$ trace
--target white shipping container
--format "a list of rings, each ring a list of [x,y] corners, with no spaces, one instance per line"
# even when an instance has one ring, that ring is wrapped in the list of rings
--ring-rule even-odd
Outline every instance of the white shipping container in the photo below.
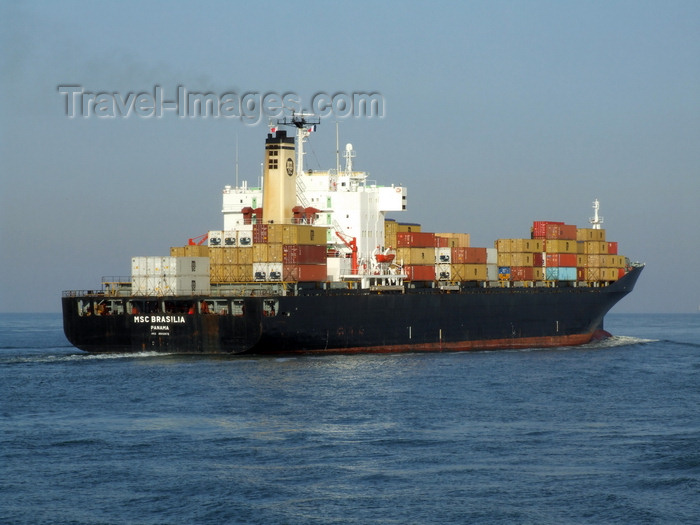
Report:
[[[443,264],[438,263],[435,266],[436,279],[441,280],[451,280],[452,276],[452,269],[450,264],[441,263]],[[442,248],[437,248],[438,251]],[[446,249],[451,250],[451,247]]]
[[[327,260],[327,270],[328,280],[333,281],[339,281],[342,275],[350,275],[352,268],[351,259],[342,257],[329,257]]]
[[[452,247],[439,247],[435,249],[436,253],[435,254],[435,261],[439,264],[449,264],[453,261],[451,261]]]
[[[210,284],[208,276],[190,275],[192,276],[132,276],[132,293],[136,295],[159,296],[191,295],[200,294],[210,294]]]
[[[170,267],[172,272],[170,275],[181,276],[204,276],[208,277],[210,273],[210,261],[209,257],[171,257]]]
[[[131,269],[131,273],[132,277],[135,276],[143,276],[148,275],[148,270],[147,257],[132,257]]]
[[[223,246],[223,231],[209,231],[208,236],[208,247],[219,247]]]
[[[498,265],[494,264],[487,264],[487,279],[490,281],[498,281],[499,279],[499,269]],[[488,257],[488,251],[487,253],[487,259]],[[486,250],[490,250],[492,249],[488,249]],[[492,250],[496,251],[495,249]]]
[[[237,230],[238,246],[242,248],[248,247],[252,247],[253,243],[253,224],[249,225],[243,225],[239,226]]]
[[[259,262],[257,263],[253,263],[253,277],[255,281],[282,281],[283,263],[279,262]]]
[[[490,265],[497,265],[498,261],[498,252],[496,248],[486,248],[487,254],[487,256],[486,263]]]
[[[170,257],[156,256],[139,256],[135,257],[132,257],[132,275],[146,276],[153,275],[161,275],[167,272],[166,268],[168,268],[170,264]]]
[[[230,230],[228,231],[224,231],[223,234],[222,246],[227,247],[238,247],[238,232],[235,230]]]
[[[186,257],[164,256],[138,256],[132,258],[132,276],[185,276],[192,275],[208,277],[210,269],[208,257]]]

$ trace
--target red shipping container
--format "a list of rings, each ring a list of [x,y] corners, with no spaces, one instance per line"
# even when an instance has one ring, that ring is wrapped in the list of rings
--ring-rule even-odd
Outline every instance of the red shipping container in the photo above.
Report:
[[[291,245],[283,245],[283,263],[292,265],[297,264],[326,264],[326,246],[322,245],[303,245],[293,244]]]
[[[397,247],[436,247],[435,234],[426,232],[397,232]]]
[[[525,267],[513,266],[509,269],[511,270],[510,277],[510,281],[529,281],[533,280],[534,272],[533,267]]]
[[[533,266],[538,267],[545,265],[544,264],[544,259],[543,255],[540,251],[539,253],[533,253]]]
[[[618,242],[608,242],[608,249],[607,254],[612,255],[618,255]]]
[[[546,256],[545,265],[548,267],[572,267],[576,266],[577,262],[577,254],[557,253],[552,254],[547,252]]]
[[[532,238],[535,239],[542,239],[546,238],[546,229],[548,225],[563,225],[563,222],[545,221],[533,221]]]
[[[283,265],[283,266],[283,275],[282,277],[284,281],[299,281],[303,282],[318,281],[327,281],[327,266],[324,264],[299,264]]]
[[[435,236],[435,247],[441,248],[445,247],[449,247],[449,238],[445,237],[443,237]]]
[[[585,268],[577,267],[577,280],[580,281],[585,281],[586,279],[586,270]]]
[[[620,279],[626,275],[626,269],[624,268],[619,268],[618,271],[618,279]]]
[[[253,225],[253,244],[263,244],[268,242],[268,224],[261,224],[257,223]]]
[[[435,270],[435,265],[405,265],[403,268],[404,274],[405,272],[407,276],[407,280],[420,281],[430,281],[435,280],[436,275]]]
[[[470,247],[452,247],[452,264],[487,264],[487,252],[486,248]]]
[[[562,223],[560,224],[548,224],[546,227],[546,231],[545,238],[554,240],[558,239],[565,240],[576,240],[577,234],[577,227],[574,225],[567,225]]]

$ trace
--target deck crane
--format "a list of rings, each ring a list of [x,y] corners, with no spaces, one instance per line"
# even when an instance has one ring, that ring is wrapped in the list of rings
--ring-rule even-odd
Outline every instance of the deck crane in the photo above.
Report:
[[[359,267],[358,260],[358,253],[357,242],[355,237],[351,237],[335,229],[336,236],[351,250],[351,262],[352,268],[351,273],[357,276]]]
[[[188,239],[188,245],[192,246],[194,245],[199,246],[205,243],[208,239],[208,233],[207,233],[196,237]]]

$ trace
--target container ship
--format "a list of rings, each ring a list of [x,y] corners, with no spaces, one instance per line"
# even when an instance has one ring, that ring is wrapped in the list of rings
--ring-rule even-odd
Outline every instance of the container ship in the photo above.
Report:
[[[400,185],[378,186],[366,172],[353,170],[354,148],[346,144],[342,157],[337,150],[335,170],[304,170],[304,145],[321,121],[303,113],[279,120],[266,136],[260,186],[237,185],[223,188],[223,226],[170,249],[169,255],[132,257],[129,277],[103,278],[100,290],[67,290],[61,295],[65,336],[75,347],[88,352],[134,353],[147,351],[195,354],[286,354],[457,351],[581,345],[608,334],[603,329],[604,315],[632,290],[644,266],[618,254],[618,243],[607,239],[597,199],[589,226],[582,228],[556,221],[537,220],[526,227],[522,238],[496,238],[492,247],[471,246],[469,233],[425,231],[421,225],[386,217],[407,209],[407,188]]]

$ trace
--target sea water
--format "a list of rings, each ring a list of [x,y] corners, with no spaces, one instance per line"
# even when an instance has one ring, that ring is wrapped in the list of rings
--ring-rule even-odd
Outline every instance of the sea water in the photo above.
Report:
[[[0,523],[141,524],[184,523],[286,524],[605,523],[700,523],[700,315],[608,315],[605,327],[617,337],[585,347],[461,353],[265,358],[228,358],[163,355],[88,355],[66,343],[59,314],[0,314]]]

